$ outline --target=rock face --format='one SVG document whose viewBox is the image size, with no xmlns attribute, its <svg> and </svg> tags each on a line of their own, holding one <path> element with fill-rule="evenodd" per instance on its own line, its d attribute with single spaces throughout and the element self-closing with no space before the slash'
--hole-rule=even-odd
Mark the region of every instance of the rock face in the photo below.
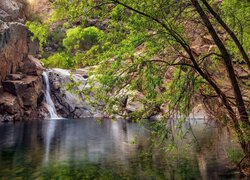
<svg viewBox="0 0 250 180">
<path fill-rule="evenodd" d="M 81 69 L 71 75 L 69 70 L 57 69 L 56 68 L 48 71 L 49 78 L 51 90 L 51 94 L 55 104 L 57 111 L 62 117 L 67 118 L 74 118 L 97 117 L 101 117 L 102 115 L 100 112 L 101 107 L 100 106 L 99 110 L 94 108 L 84 100 L 84 96 L 83 93 L 76 93 L 82 91 L 87 84 L 87 71 L 83 69 Z M 78 84 L 78 86 L 74 86 L 74 88 L 70 90 L 67 90 L 67 86 L 71 84 L 73 84 L 71 83 Z"/>
<path fill-rule="evenodd" d="M 87 102 L 84 94 L 85 88 L 89 86 L 87 82 L 88 82 L 88 71 L 91 70 L 86 68 L 84 69 L 80 69 L 73 71 L 66 70 L 56 68 L 48 70 L 48 74 L 50 83 L 51 95 L 54 101 L 57 111 L 62 117 L 67 118 L 74 118 L 97 117 L 101 117 L 106 116 L 102 111 L 104 104 L 100 102 L 95 108 Z M 134 92 L 121 92 L 120 97 L 126 99 L 126 107 L 124 107 L 124 117 L 129 113 L 139 110 L 143 109 L 143 105 L 139 101 L 134 99 L 130 97 Z M 120 118 L 122 116 L 114 115 L 112 117 Z M 141 95 L 137 92 L 136 95 L 138 97 Z M 91 94 L 89 99 L 92 99 Z"/>
<path fill-rule="evenodd" d="M 43 68 L 39 60 L 34 57 L 34 43 L 31 42 L 30 38 L 30 34 L 22 22 L 24 17 L 24 5 L 21 1 L 7 0 L 1 0 L 0 3 L 0 121 L 7 121 L 38 118 L 38 109 L 41 103 L 43 94 L 42 89 L 42 76 Z"/>
</svg>

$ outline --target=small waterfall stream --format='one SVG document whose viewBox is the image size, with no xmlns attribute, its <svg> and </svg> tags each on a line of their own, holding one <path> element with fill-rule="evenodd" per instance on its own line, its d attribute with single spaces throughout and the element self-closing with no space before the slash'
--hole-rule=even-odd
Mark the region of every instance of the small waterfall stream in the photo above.
<svg viewBox="0 0 250 180">
<path fill-rule="evenodd" d="M 43 76 L 45 84 L 45 98 L 47 110 L 48 110 L 50 115 L 50 119 L 56 119 L 60 118 L 57 114 L 56 109 L 54 103 L 51 98 L 50 94 L 51 90 L 50 92 L 50 87 L 49 80 L 47 72 L 43 72 Z"/>
<path fill-rule="evenodd" d="M 43 72 L 43 76 L 45 85 L 45 100 L 47 109 L 49 112 L 50 118 L 53 121 L 48 121 L 48 123 L 44 129 L 45 145 L 45 152 L 44 161 L 47 162 L 49 161 L 49 157 L 50 147 L 51 141 L 54 135 L 56 127 L 56 122 L 57 121 L 52 119 L 60 119 L 60 116 L 58 116 L 54 103 L 52 100 L 50 93 L 51 93 L 50 88 L 49 80 L 47 72 Z"/>
</svg>

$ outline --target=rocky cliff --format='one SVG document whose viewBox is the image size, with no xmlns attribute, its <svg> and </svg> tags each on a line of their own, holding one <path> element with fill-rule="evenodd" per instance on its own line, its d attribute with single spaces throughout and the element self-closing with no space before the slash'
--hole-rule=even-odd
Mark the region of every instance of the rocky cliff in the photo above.
<svg viewBox="0 0 250 180">
<path fill-rule="evenodd" d="M 25 3 L 19 0 L 18 1 L 12 0 L 1 0 L 0 3 L 0 121 L 12 121 L 26 119 L 33 119 L 38 118 L 39 115 L 37 110 L 41 103 L 43 94 L 42 89 L 42 75 L 43 68 L 38 59 L 34 57 L 38 51 L 38 45 L 30 40 L 31 33 L 26 28 L 24 24 L 26 16 L 25 8 L 27 8 Z"/>
</svg>

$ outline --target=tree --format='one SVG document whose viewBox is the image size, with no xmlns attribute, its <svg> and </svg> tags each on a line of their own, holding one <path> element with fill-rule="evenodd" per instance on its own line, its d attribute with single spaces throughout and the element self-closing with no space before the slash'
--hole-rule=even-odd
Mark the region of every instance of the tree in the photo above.
<svg viewBox="0 0 250 180">
<path fill-rule="evenodd" d="M 120 111 L 121 100 L 121 91 L 125 89 L 140 91 L 145 96 L 142 100 L 145 107 L 144 111 L 139 112 L 140 117 L 147 114 L 163 104 L 168 104 L 169 115 L 178 111 L 186 116 L 190 109 L 191 97 L 196 92 L 202 91 L 203 94 L 218 98 L 227 112 L 230 126 L 235 130 L 242 148 L 245 154 L 246 161 L 250 161 L 250 125 L 249 116 L 246 104 L 246 99 L 243 94 L 242 87 L 235 72 L 232 56 L 227 48 L 227 42 L 223 36 L 219 34 L 220 25 L 227 31 L 237 46 L 244 60 L 249 66 L 249 59 L 243 47 L 231 29 L 205 0 L 190 0 L 186 1 L 168 0 L 144 0 L 140 1 L 124 0 L 83 0 L 81 1 L 57 0 L 53 3 L 55 10 L 52 20 L 57 20 L 68 19 L 67 25 L 74 26 L 76 21 L 81 23 L 80 27 L 83 31 L 90 26 L 89 20 L 96 20 L 96 25 L 101 29 L 100 34 L 102 34 L 95 45 L 83 52 L 79 49 L 74 51 L 75 57 L 82 60 L 82 65 L 96 65 L 97 67 L 93 73 L 96 75 L 95 81 L 99 81 L 100 87 L 92 86 L 91 91 L 96 91 L 96 98 L 106 101 L 107 110 L 113 110 Z M 192 45 L 194 33 L 187 32 L 187 23 L 190 23 L 208 34 L 213 40 L 215 47 L 210 53 L 196 52 Z M 223 61 L 223 68 L 226 69 L 227 75 L 233 94 L 232 96 L 227 93 L 220 82 L 211 74 L 220 72 L 220 69 L 212 67 L 216 63 Z M 170 81 L 165 81 L 164 76 L 172 67 L 174 67 L 174 74 Z M 210 19 L 210 12 L 215 19 Z M 213 20 L 217 21 L 219 25 L 215 24 Z M 109 23 L 104 24 L 105 20 Z M 105 35 L 101 32 L 104 31 Z"/>
</svg>

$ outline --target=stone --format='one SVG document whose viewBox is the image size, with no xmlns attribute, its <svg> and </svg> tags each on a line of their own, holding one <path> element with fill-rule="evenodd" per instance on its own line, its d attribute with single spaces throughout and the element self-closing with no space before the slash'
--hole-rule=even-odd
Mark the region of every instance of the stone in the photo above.
<svg viewBox="0 0 250 180">
<path fill-rule="evenodd" d="M 3 92 L 3 86 L 0 85 L 0 96 Z"/>
<path fill-rule="evenodd" d="M 20 13 L 20 8 L 17 2 L 12 0 L 1 0 L 0 3 L 0 9 L 1 9 L 7 13 L 8 13 L 12 20 L 16 20 L 19 17 Z"/>
<path fill-rule="evenodd" d="M 16 115 L 16 119 L 20 119 L 23 118 L 18 116 L 20 115 L 27 114 L 26 111 L 35 111 L 37 107 L 41 104 L 42 84 L 42 78 L 38 76 L 27 76 L 20 80 L 7 80 L 2 82 L 4 91 L 2 99 L 6 99 L 4 98 L 10 99 L 10 94 L 18 100 L 19 108 L 17 112 L 15 111 Z M 12 106 L 7 106 L 2 104 L 2 105 L 0 103 L 0 109 L 2 106 L 2 111 L 4 108 L 6 111 L 6 107 L 10 107 Z M 11 114 L 14 112 L 12 111 L 7 111 L 7 113 Z"/>
<path fill-rule="evenodd" d="M 5 93 L 7 92 L 3 93 L 0 97 L 0 112 L 3 113 L 8 113 L 12 115 L 17 113 L 18 112 L 20 107 L 18 102 L 18 98 L 15 96 L 9 93 Z"/>
<path fill-rule="evenodd" d="M 2 83 L 4 90 L 5 91 L 10 93 L 16 96 L 19 95 L 27 89 L 27 85 L 23 83 L 24 82 L 19 80 L 19 81 L 6 80 L 8 81 L 3 81 Z"/>
<path fill-rule="evenodd" d="M 42 91 L 42 79 L 38 76 L 28 76 L 23 79 L 23 83 L 27 88 L 26 87 L 25 91 L 19 93 L 19 95 L 22 99 L 24 106 L 28 106 L 33 108 L 33 109 L 37 107 L 38 101 L 38 99 Z"/>
<path fill-rule="evenodd" d="M 24 105 L 25 106 L 36 108 L 37 106 L 37 102 L 38 96 L 35 92 L 34 94 L 34 89 L 32 88 L 28 88 L 22 95 L 22 97 Z"/>
<path fill-rule="evenodd" d="M 1 68 L 0 75 L 0 82 L 4 80 L 8 74 L 14 74 L 19 71 L 20 71 L 25 59 L 27 58 L 28 54 L 28 31 L 24 25 L 19 23 L 11 22 L 6 28 L 6 24 L 1 25 L 1 29 L 0 42 L 0 70 Z"/>
<path fill-rule="evenodd" d="M 35 75 L 39 76 L 43 74 L 42 73 L 45 69 L 43 67 L 41 63 L 38 59 L 31 55 L 28 55 L 28 57 L 24 64 L 22 68 L 24 73 L 28 74 L 29 75 Z"/>
<path fill-rule="evenodd" d="M 9 39 L 9 34 L 8 27 L 6 23 L 0 20 L 0 53 L 2 48 L 3 49 L 4 47 L 7 43 Z"/>
<path fill-rule="evenodd" d="M 10 74 L 6 76 L 6 80 L 22 80 L 25 76 L 22 74 Z"/>
<path fill-rule="evenodd" d="M 70 72 L 69 70 L 59 69 L 60 68 L 56 68 L 54 69 L 49 70 L 48 75 L 49 73 L 49 79 L 51 87 L 51 92 L 57 111 L 62 117 L 67 118 L 77 118 L 96 117 L 100 117 L 104 115 L 98 110 L 89 104 L 88 104 L 84 98 L 84 94 L 80 93 L 76 93 L 83 90 L 87 85 L 87 70 L 85 69 L 79 69 L 75 71 Z M 73 82 L 80 85 L 70 90 L 67 90 L 65 87 L 71 83 Z"/>
<path fill-rule="evenodd" d="M 0 20 L 5 21 L 10 21 L 11 20 L 11 16 L 6 12 L 4 10 L 0 9 Z"/>
</svg>

